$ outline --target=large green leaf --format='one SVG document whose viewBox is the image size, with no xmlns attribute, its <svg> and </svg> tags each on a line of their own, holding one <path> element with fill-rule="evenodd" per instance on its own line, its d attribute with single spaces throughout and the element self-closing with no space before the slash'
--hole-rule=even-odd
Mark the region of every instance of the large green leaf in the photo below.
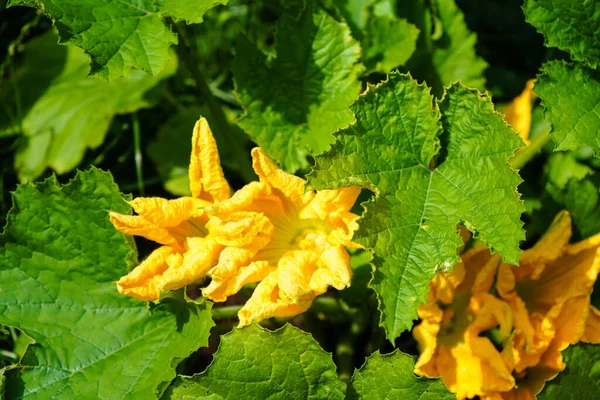
<svg viewBox="0 0 600 400">
<path fill-rule="evenodd" d="M 432 87 L 435 94 L 439 96 L 443 93 L 443 87 L 451 84 L 459 80 L 466 86 L 482 90 L 485 89 L 485 78 L 483 74 L 488 64 L 476 54 L 475 47 L 477 36 L 469 30 L 464 20 L 464 15 L 460 9 L 453 0 L 435 0 L 428 2 L 421 0 L 408 0 L 399 7 L 400 16 L 405 17 L 419 29 L 420 33 L 417 45 L 418 50 L 408 62 L 406 68 L 420 81 L 425 80 L 428 85 Z"/>
<path fill-rule="evenodd" d="M 518 263 L 519 243 L 524 237 L 520 215 L 525 210 L 516 189 L 521 180 L 506 161 L 522 143 L 520 139 L 495 110 L 488 97 L 458 84 L 453 85 L 435 108 L 428 88 L 419 85 L 408 75 L 391 74 L 388 81 L 371 88 L 351 107 L 358 122 L 336 134 L 337 141 L 329 152 L 317 157 L 313 173 L 309 177 L 309 183 L 315 188 L 334 188 L 353 185 L 367 187 L 378 195 L 368 205 L 356 236 L 358 241 L 374 252 L 375 271 L 371 284 L 378 294 L 383 325 L 389 339 L 394 339 L 403 331 L 411 327 L 418 307 L 424 301 L 429 282 L 437 270 L 449 270 L 459 259 L 455 250 L 462 244 L 456 226 L 461 221 L 508 262 Z"/>
<path fill-rule="evenodd" d="M 348 387 L 347 394 L 347 400 L 364 399 L 391 399 L 414 400 L 453 400 L 457 397 L 448 390 L 440 379 L 432 379 L 415 376 L 413 372 L 414 368 L 414 357 L 410 356 L 399 351 L 390 354 L 382 355 L 378 352 L 369 357 L 363 367 L 356 371 Z"/>
<path fill-rule="evenodd" d="M 165 394 L 166 398 L 182 400 L 202 398 L 239 400 L 240 399 L 279 399 L 283 400 L 302 399 L 344 399 L 343 384 L 337 377 L 335 366 L 330 355 L 323 350 L 309 334 L 289 325 L 272 332 L 264 329 L 257 325 L 252 325 L 241 329 L 235 329 L 230 333 L 222 337 L 220 346 L 211 365 L 203 373 L 188 377 L 179 377 Z"/>
<path fill-rule="evenodd" d="M 0 115 L 16 116 L 5 130 L 21 131 L 26 137 L 15 158 L 16 167 L 21 181 L 32 180 L 42 174 L 48 166 L 58 173 L 65 173 L 79 164 L 87 148 L 95 148 L 102 144 L 114 115 L 132 112 L 152 105 L 156 99 L 147 96 L 147 92 L 176 69 L 173 57 L 165 70 L 154 78 L 141 71 L 134 72 L 127 78 L 115 79 L 109 82 L 98 79 L 87 78 L 88 66 L 87 58 L 79 48 L 59 46 L 55 35 L 50 32 L 27 43 L 24 58 L 24 66 L 16 77 L 16 84 L 20 93 L 25 93 L 26 97 L 19 100 L 21 104 L 8 104 Z M 45 69 L 55 70 L 56 75 L 50 76 Z M 48 54 L 61 54 L 49 60 Z M 5 94 L 9 98 L 15 97 L 11 91 Z M 22 121 L 17 116 L 17 110 L 21 110 Z"/>
<path fill-rule="evenodd" d="M 35 186 L 31 184 L 20 186 L 14 194 L 14 206 L 8 216 L 8 224 L 0 240 L 0 323 L 18 327 L 34 340 L 17 368 L 7 371 L 6 398 L 111 399 L 115 398 L 144 399 L 156 398 L 155 389 L 162 387 L 175 377 L 174 367 L 194 350 L 208 344 L 208 335 L 212 324 L 209 302 L 188 303 L 182 298 L 168 298 L 148 312 L 147 304 L 119 294 L 113 282 L 128 272 L 137 258 L 129 240 L 113 228 L 108 219 L 107 209 L 130 214 L 130 207 L 123 200 L 110 174 L 94 169 L 80 173 L 67 185 L 61 187 L 53 177 Z"/>
<path fill-rule="evenodd" d="M 8 0 L 8 6 L 25 5 L 37 8 L 52 20 L 62 43 L 72 44 L 82 48 L 91 58 L 91 74 L 95 74 L 107 79 L 111 79 L 129 75 L 133 69 L 140 69 L 152 75 L 158 74 L 168 62 L 168 51 L 171 45 L 177 42 L 177 37 L 163 20 L 163 15 L 171 16 L 177 20 L 184 19 L 189 22 L 201 22 L 205 12 L 217 4 L 225 4 L 229 0 L 198 0 L 194 1 L 174 0 Z"/>
<path fill-rule="evenodd" d="M 536 397 L 540 400 L 561 400 L 566 399 L 589 400 L 597 400 L 600 393 L 600 345 L 578 343 L 580 344 L 570 346 L 562 352 L 566 366 L 565 370 L 559 373 L 557 377 L 546 383 L 545 387 L 541 393 Z"/>
<path fill-rule="evenodd" d="M 243 37 L 238 41 L 233 69 L 237 96 L 247 112 L 237 123 L 289 173 L 308 166 L 306 156 L 323 152 L 333 140 L 332 132 L 352 122 L 352 113 L 348 107 L 357 97 L 361 88 L 358 77 L 364 68 L 358 62 L 361 52 L 359 44 L 353 39 L 347 26 L 337 21 L 310 0 L 298 20 L 286 14 L 282 16 L 277 25 L 276 45 L 277 57 L 267 64 L 265 56 Z"/>
<path fill-rule="evenodd" d="M 600 141 L 600 82 L 600 73 L 579 64 L 569 64 L 563 61 L 552 61 L 545 64 L 542 68 L 542 73 L 539 77 L 534 89 L 542 99 L 542 104 L 546 109 L 546 117 L 551 121 L 553 128 L 551 134 L 556 145 L 555 150 L 574 150 L 584 145 L 590 146 L 599 157 Z"/>
<path fill-rule="evenodd" d="M 560 48 L 569 52 L 574 60 L 585 62 L 595 69 L 600 63 L 600 8 L 597 1 L 591 0 L 525 0 L 523 7 L 527 22 L 534 26 L 538 31 L 544 35 L 547 45 Z"/>
</svg>

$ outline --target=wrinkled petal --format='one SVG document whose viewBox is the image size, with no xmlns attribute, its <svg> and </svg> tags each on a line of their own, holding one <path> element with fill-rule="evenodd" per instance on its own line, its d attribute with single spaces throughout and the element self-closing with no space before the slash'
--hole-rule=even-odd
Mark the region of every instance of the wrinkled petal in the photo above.
<svg viewBox="0 0 600 400">
<path fill-rule="evenodd" d="M 330 285 L 338 290 L 341 290 L 349 286 L 351 282 L 352 272 L 350 264 L 350 257 L 347 251 L 343 247 L 339 246 L 330 248 L 322 253 L 319 259 L 319 267 L 314 273 L 310 281 L 309 287 L 311 291 L 320 294 L 325 293 Z"/>
<path fill-rule="evenodd" d="M 131 296 L 140 300 L 149 301 L 158 299 L 160 295 L 160 275 L 169 267 L 167 263 L 167 258 L 173 254 L 173 249 L 167 246 L 163 246 L 154 251 L 139 265 L 127 275 L 123 277 L 117 282 L 117 286 L 119 293 Z"/>
<path fill-rule="evenodd" d="M 207 202 L 189 197 L 183 197 L 173 200 L 169 200 L 156 197 L 145 198 L 144 196 L 133 200 L 129 203 L 138 214 L 148 221 L 162 227 L 168 228 L 173 227 L 193 217 L 201 217 L 204 213 L 203 209 L 209 205 Z"/>
<path fill-rule="evenodd" d="M 197 121 L 193 131 L 192 144 L 192 152 L 189 169 L 190 188 L 194 198 L 202 199 L 211 203 L 220 202 L 230 197 L 230 188 L 224 177 L 215 140 L 206 119 L 202 118 Z"/>
<path fill-rule="evenodd" d="M 275 267 L 270 265 L 267 261 L 256 261 L 249 264 L 240 266 L 236 274 L 232 274 L 228 278 L 222 279 L 215 278 L 216 273 L 213 273 L 213 279 L 209 285 L 202 290 L 202 295 L 207 298 L 213 301 L 220 302 L 225 301 L 227 297 L 236 293 L 245 285 L 250 283 L 259 282 L 275 270 Z"/>
<path fill-rule="evenodd" d="M 172 236 L 166 228 L 162 228 L 154 224 L 139 216 L 133 216 L 110 212 L 110 221 L 115 228 L 116 229 L 124 234 L 141 236 L 158 243 L 165 245 L 169 245 L 180 248 L 181 247 L 176 238 Z"/>
<path fill-rule="evenodd" d="M 285 197 L 290 199 L 293 201 L 299 201 L 304 192 L 305 181 L 298 177 L 289 174 L 278 168 L 276 164 L 267 156 L 261 148 L 254 148 L 251 153 L 253 161 L 253 167 L 260 180 L 266 182 L 274 188 L 282 192 Z"/>
<path fill-rule="evenodd" d="M 581 338 L 581 341 L 589 343 L 593 343 L 597 344 L 600 343 L 600 310 L 593 306 L 590 306 L 588 317 L 587 316 L 584 333 Z"/>
<path fill-rule="evenodd" d="M 212 217 L 206 226 L 211 236 L 219 243 L 225 246 L 241 247 L 246 246 L 257 240 L 264 242 L 261 248 L 268 243 L 273 233 L 274 228 L 271 222 L 263 213 L 251 212 L 235 212 L 223 216 L 223 218 L 216 216 Z"/>
<path fill-rule="evenodd" d="M 316 296 L 308 296 L 302 299 L 293 299 L 282 297 L 277 282 L 277 273 L 274 272 L 270 274 L 258 284 L 251 297 L 244 306 L 238 313 L 239 321 L 238 327 L 249 325 L 252 321 L 259 322 L 266 318 L 277 317 L 291 317 L 306 311 L 310 306 Z"/>
</svg>

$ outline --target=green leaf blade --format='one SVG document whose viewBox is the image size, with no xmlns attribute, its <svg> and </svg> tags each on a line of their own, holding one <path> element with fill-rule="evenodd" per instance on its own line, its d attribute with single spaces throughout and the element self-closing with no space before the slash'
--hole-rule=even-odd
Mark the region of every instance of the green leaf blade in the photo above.
<svg viewBox="0 0 600 400">
<path fill-rule="evenodd" d="M 579 343 L 570 346 L 562 352 L 566 366 L 565 370 L 559 373 L 557 377 L 547 382 L 544 388 L 537 398 L 541 400 L 556 400 L 576 397 L 577 399 L 586 400 L 592 400 L 596 399 L 600 390 L 600 345 L 596 344 Z"/>
<path fill-rule="evenodd" d="M 11 0 L 8 6 L 21 5 L 35 6 L 52 20 L 62 42 L 72 44 L 84 49 L 91 59 L 91 73 L 108 80 L 129 75 L 132 69 L 140 69 L 152 75 L 158 74 L 164 68 L 170 46 L 178 41 L 173 32 L 163 23 L 161 15 L 156 13 L 152 0 L 134 1 L 130 0 L 120 1 L 103 1 L 93 0 L 75 1 L 63 0 L 59 1 L 45 0 Z"/>
<path fill-rule="evenodd" d="M 135 253 L 126 242 L 124 236 L 115 230 L 108 220 L 107 209 L 129 214 L 130 208 L 123 200 L 110 174 L 94 169 L 79 174 L 70 184 L 60 187 L 53 177 L 35 186 L 20 186 L 14 194 L 14 206 L 8 217 L 8 223 L 0 241 L 0 323 L 17 327 L 34 339 L 17 368 L 7 372 L 6 393 L 9 398 L 156 398 L 155 389 L 174 378 L 174 366 L 198 347 L 207 345 L 209 332 L 212 325 L 209 303 L 187 303 L 172 299 L 164 301 L 149 314 L 145 303 L 118 294 L 113 282 L 135 264 Z"/>
<path fill-rule="evenodd" d="M 358 78 L 364 67 L 358 63 L 361 51 L 359 44 L 351 37 L 349 28 L 332 17 L 310 2 L 298 20 L 286 15 L 279 20 L 276 38 L 277 57 L 267 66 L 266 57 L 244 38 L 240 39 L 236 47 L 236 58 L 233 68 L 237 96 L 247 113 L 237 123 L 289 173 L 308 166 L 306 155 L 314 155 L 324 151 L 333 140 L 332 134 L 336 129 L 348 125 L 352 120 L 352 114 L 348 107 L 358 95 L 361 85 Z"/>
<path fill-rule="evenodd" d="M 545 64 L 542 68 L 542 73 L 539 77 L 534 89 L 537 94 L 542 98 L 542 104 L 546 110 L 546 117 L 551 121 L 553 128 L 551 135 L 556 145 L 554 151 L 575 150 L 584 145 L 590 146 L 599 156 L 600 142 L 600 94 L 600 73 L 578 64 L 568 64 L 563 61 L 552 61 Z"/>
<path fill-rule="evenodd" d="M 600 6 L 594 1 L 577 0 L 573 1 L 553 0 L 526 0 L 523 7 L 527 22 L 534 26 L 545 37 L 546 45 L 568 51 L 574 60 L 583 62 L 595 69 L 600 63 Z"/>
<path fill-rule="evenodd" d="M 347 400 L 372 399 L 432 400 L 453 400 L 457 397 L 448 390 L 440 379 L 432 379 L 415 376 L 413 372 L 414 368 L 415 358 L 395 350 L 395 353 L 382 355 L 378 352 L 369 357 L 363 367 L 356 371 L 349 385 L 347 395 Z"/>
<path fill-rule="evenodd" d="M 203 373 L 188 377 L 180 377 L 165 394 L 165 398 L 184 400 L 202 398 L 235 400 L 243 398 L 280 399 L 344 399 L 343 384 L 337 377 L 335 366 L 329 354 L 322 350 L 310 335 L 288 325 L 276 331 L 268 331 L 255 324 L 241 329 L 236 329 L 221 338 L 221 344 L 211 365 Z"/>
<path fill-rule="evenodd" d="M 452 86 L 438 108 L 433 108 L 433 98 L 426 87 L 417 85 L 408 75 L 391 74 L 387 82 L 371 89 L 352 106 L 357 122 L 339 133 L 330 151 L 316 158 L 316 164 L 308 182 L 318 189 L 356 185 L 367 187 L 378 196 L 368 203 L 356 236 L 359 242 L 374 252 L 375 270 L 371 284 L 380 299 L 381 323 L 391 341 L 411 326 L 419 306 L 424 302 L 429 282 L 438 270 L 447 270 L 459 261 L 456 252 L 462 243 L 455 226 L 461 221 L 509 262 L 516 263 L 519 255 L 518 242 L 524 238 L 520 216 L 524 208 L 515 189 L 521 180 L 506 161 L 521 144 L 520 139 L 494 110 L 488 98 L 460 85 Z M 427 168 L 433 160 L 441 164 L 436 168 Z"/>
</svg>

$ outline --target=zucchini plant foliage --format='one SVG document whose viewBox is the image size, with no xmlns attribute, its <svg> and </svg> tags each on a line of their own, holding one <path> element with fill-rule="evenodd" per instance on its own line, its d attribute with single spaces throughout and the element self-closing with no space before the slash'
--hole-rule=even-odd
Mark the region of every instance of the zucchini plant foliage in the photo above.
<svg viewBox="0 0 600 400">
<path fill-rule="evenodd" d="M 198 399 L 456 399 L 468 394 L 508 399 L 531 384 L 531 396 L 543 399 L 596 399 L 600 394 L 600 313 L 600 286 L 582 295 L 591 306 L 582 343 L 560 346 L 565 369 L 556 376 L 537 374 L 547 361 L 542 356 L 513 378 L 509 392 L 471 392 L 456 383 L 462 378 L 440 370 L 430 378 L 413 373 L 423 367 L 420 332 L 432 296 L 430 283 L 436 278 L 436 298 L 443 298 L 441 281 L 472 247 L 487 246 L 498 262 L 519 265 L 522 250 L 534 247 L 557 215 L 569 215 L 573 242 L 596 237 L 600 229 L 600 7 L 596 1 L 537 0 L 491 1 L 485 7 L 465 0 L 262 0 L 7 0 L 0 7 L 0 225 L 0 399 Z M 247 284 L 221 304 L 201 297 L 210 282 L 206 277 L 177 290 L 164 290 L 156 301 L 145 302 L 119 293 L 116 283 L 156 251 L 156 244 L 118 232 L 109 221 L 109 211 L 127 217 L 138 211 L 134 198 L 179 199 L 162 208 L 164 214 L 180 212 L 178 204 L 205 204 L 189 185 L 205 185 L 209 194 L 211 176 L 188 172 L 190 151 L 217 176 L 221 167 L 233 193 L 227 204 L 237 204 L 236 189 L 259 187 L 270 191 L 227 214 L 217 198 L 202 206 L 202 218 L 217 218 L 197 228 L 214 236 L 220 260 L 196 268 L 226 265 L 232 252 L 251 252 L 249 266 L 230 266 Z M 283 204 L 279 221 L 302 221 L 285 245 L 297 251 L 311 234 L 334 240 L 314 226 L 354 227 L 354 235 L 318 260 L 304 265 L 299 251 L 293 277 L 282 261 L 262 265 L 271 278 L 309 287 L 317 268 L 346 274 L 349 288 L 313 294 L 305 308 L 287 299 L 287 310 L 261 313 L 271 317 L 239 329 L 237 313 L 250 298 L 258 310 L 266 276 L 250 272 L 253 264 L 286 257 L 263 256 L 248 245 L 226 243 L 219 234 L 235 231 L 239 241 L 250 235 L 241 224 L 251 211 L 254 218 L 272 218 L 274 198 Z M 524 329 L 516 321 L 505 338 L 501 322 L 483 328 L 478 337 L 502 352 Z M 291 186 L 305 185 L 320 198 L 318 211 L 308 200 L 294 212 Z M 446 313 L 438 324 L 446 338 L 473 322 Z M 479 367 L 461 371 L 469 380 L 486 383 L 485 371 L 492 363 L 481 350 Z M 146 219 L 178 240 L 184 229 L 160 224 L 176 217 L 157 214 Z M 209 135 L 190 146 L 194 124 L 204 116 Z M 361 190 L 352 211 L 327 206 Z M 150 272 L 159 278 L 175 261 L 166 258 Z M 461 302 L 460 286 L 454 299 L 439 307 L 443 314 Z M 273 305 L 284 290 L 270 288 Z M 202 160 L 203 149 L 212 145 L 209 160 Z M 440 348 L 460 348 L 461 339 Z M 330 225 L 313 224 L 324 217 Z"/>
</svg>

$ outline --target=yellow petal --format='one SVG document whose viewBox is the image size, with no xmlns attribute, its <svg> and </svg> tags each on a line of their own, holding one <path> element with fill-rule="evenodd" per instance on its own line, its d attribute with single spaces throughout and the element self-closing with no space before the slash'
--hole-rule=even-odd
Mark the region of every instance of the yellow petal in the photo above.
<svg viewBox="0 0 600 400">
<path fill-rule="evenodd" d="M 418 310 L 418 315 L 422 322 L 413 329 L 413 336 L 419 345 L 420 355 L 415 365 L 414 372 L 419 375 L 423 375 L 429 377 L 436 377 L 440 375 L 438 371 L 436 360 L 437 338 L 440 329 L 443 316 L 443 312 L 436 303 L 421 305 Z"/>
<path fill-rule="evenodd" d="M 276 272 L 270 274 L 258 284 L 252 296 L 238 313 L 239 321 L 238 327 L 249 325 L 252 321 L 259 322 L 266 318 L 277 317 L 289 317 L 294 316 L 307 310 L 314 300 L 314 296 L 308 296 L 299 301 L 294 300 L 280 296 L 280 291 L 277 284 L 278 280 Z"/>
<path fill-rule="evenodd" d="M 300 212 L 300 218 L 317 218 L 325 220 L 337 215 L 337 214 L 347 212 L 353 207 L 360 193 L 361 188 L 356 186 L 346 187 L 334 190 L 321 190 L 317 192 Z"/>
<path fill-rule="evenodd" d="M 521 254 L 519 261 L 521 267 L 526 267 L 533 264 L 541 265 L 543 270 L 543 265 L 548 262 L 558 259 L 564 252 L 565 246 L 567 245 L 572 234 L 571 225 L 571 218 L 568 212 L 562 210 L 554 219 L 551 225 L 543 236 L 532 248 L 525 251 Z M 533 275 L 537 276 L 542 272 L 537 270 Z M 532 274 L 528 272 L 523 272 L 520 274 Z"/>
<path fill-rule="evenodd" d="M 212 216 L 206 226 L 209 231 L 212 238 L 222 245 L 238 247 L 247 246 L 258 240 L 262 242 L 261 248 L 268 243 L 273 233 L 274 227 L 268 218 L 262 213 L 241 211 L 224 215 L 222 219 L 218 216 Z"/>
<path fill-rule="evenodd" d="M 193 217 L 201 217 L 204 213 L 204 208 L 210 204 L 207 202 L 189 197 L 183 197 L 172 200 L 156 197 L 145 198 L 141 197 L 131 200 L 130 204 L 136 212 L 145 219 L 159 226 L 167 228 L 175 226 Z"/>
<path fill-rule="evenodd" d="M 305 181 L 302 179 L 293 175 L 289 174 L 278 168 L 276 164 L 267 156 L 261 148 L 254 148 L 251 153 L 253 161 L 253 167 L 262 182 L 266 182 L 274 188 L 281 191 L 285 197 L 294 202 L 299 201 L 305 190 Z"/>
<path fill-rule="evenodd" d="M 318 268 L 317 263 L 318 257 L 314 252 L 297 250 L 285 253 L 277 265 L 278 283 L 279 289 L 283 292 L 284 296 L 294 299 L 300 299 L 311 293 L 310 286 L 311 279 L 313 274 Z"/>
<path fill-rule="evenodd" d="M 244 286 L 249 283 L 258 282 L 262 280 L 271 273 L 275 271 L 275 267 L 270 265 L 267 261 L 256 261 L 248 264 L 244 264 L 237 266 L 235 274 L 231 274 L 225 278 L 215 278 L 216 274 L 209 271 L 209 275 L 213 275 L 213 280 L 206 288 L 202 289 L 202 295 L 211 300 L 217 302 L 225 301 L 228 297 L 238 292 Z"/>
<path fill-rule="evenodd" d="M 326 292 L 329 286 L 332 286 L 338 290 L 342 290 L 350 285 L 352 276 L 352 270 L 350 264 L 350 258 L 348 253 L 342 246 L 336 246 L 329 249 L 322 253 L 319 260 L 319 268 L 314 272 L 309 285 L 310 290 L 317 294 L 321 294 Z"/>
<path fill-rule="evenodd" d="M 219 256 L 222 246 L 213 241 L 201 238 L 197 238 L 190 246 L 190 249 L 181 255 L 175 264 L 174 261 L 163 274 L 160 281 L 162 291 L 175 290 L 192 283 L 204 277 L 209 270 L 215 265 Z"/>
<path fill-rule="evenodd" d="M 585 331 L 581 338 L 581 341 L 589 343 L 600 343 L 600 310 L 592 306 L 590 306 L 589 314 L 586 320 Z"/>
<path fill-rule="evenodd" d="M 529 142 L 529 135 L 531 126 L 532 110 L 534 95 L 533 90 L 535 79 L 527 81 L 525 88 L 521 94 L 514 99 L 504 111 L 506 122 L 513 126 L 515 130 L 527 145 Z"/>
<path fill-rule="evenodd" d="M 204 117 L 197 121 L 193 131 L 192 144 L 192 151 L 189 169 L 190 187 L 193 197 L 205 200 L 211 203 L 220 202 L 230 197 L 230 188 L 224 177 L 220 162 L 217 146 L 207 121 Z"/>
<path fill-rule="evenodd" d="M 165 245 L 170 245 L 181 249 L 181 245 L 175 237 L 165 228 L 163 228 L 147 220 L 140 216 L 133 216 L 110 212 L 110 221 L 117 230 L 125 234 L 142 236 L 152 241 Z"/>
<path fill-rule="evenodd" d="M 160 276 L 168 267 L 166 258 L 173 254 L 173 248 L 164 246 L 157 249 L 153 252 L 139 265 L 127 275 L 121 278 L 117 283 L 117 287 L 120 293 L 136 298 L 140 300 L 149 301 L 158 299 L 160 295 Z"/>
</svg>

